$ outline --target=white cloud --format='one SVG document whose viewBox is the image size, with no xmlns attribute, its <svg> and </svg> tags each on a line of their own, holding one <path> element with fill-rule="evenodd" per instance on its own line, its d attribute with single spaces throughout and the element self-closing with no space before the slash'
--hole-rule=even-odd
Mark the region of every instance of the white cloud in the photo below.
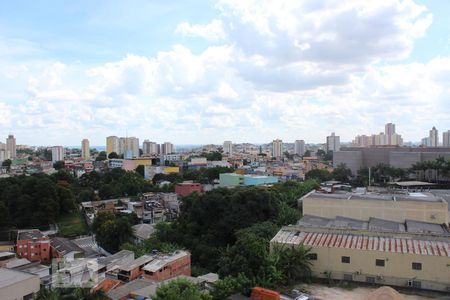
<svg viewBox="0 0 450 300">
<path fill-rule="evenodd" d="M 25 134 L 37 144 L 34 136 L 46 137 L 45 131 L 54 133 L 53 141 L 64 143 L 93 134 L 102 144 L 105 136 L 112 134 L 127 134 L 158 140 L 172 140 L 176 143 L 198 143 L 219 142 L 225 139 L 243 141 L 266 142 L 278 137 L 288 140 L 303 138 L 308 142 L 321 142 L 332 130 L 341 135 L 341 140 L 350 140 L 355 134 L 379 132 L 385 122 L 393 121 L 406 139 L 418 140 L 430 126 L 448 127 L 450 88 L 450 57 L 437 58 L 425 63 L 406 63 L 401 59 L 408 56 L 416 39 L 424 34 L 433 18 L 423 6 L 416 5 L 413 1 L 246 1 L 222 0 L 217 5 L 221 18 L 204 25 L 181 23 L 175 33 L 184 36 L 199 36 L 220 44 L 211 45 L 202 50 L 193 50 L 187 45 L 175 44 L 171 49 L 149 56 L 130 54 L 119 60 L 98 65 L 81 67 L 77 65 L 54 62 L 38 66 L 19 65 L 11 78 L 21 78 L 27 73 L 26 100 L 19 105 L 0 104 L 0 129 L 13 129 Z"/>
<path fill-rule="evenodd" d="M 216 19 L 205 25 L 196 24 L 192 25 L 188 22 L 184 22 L 179 24 L 176 29 L 175 33 L 185 37 L 200 37 L 212 41 L 222 40 L 226 38 L 226 34 L 223 27 L 222 21 Z"/>
</svg>

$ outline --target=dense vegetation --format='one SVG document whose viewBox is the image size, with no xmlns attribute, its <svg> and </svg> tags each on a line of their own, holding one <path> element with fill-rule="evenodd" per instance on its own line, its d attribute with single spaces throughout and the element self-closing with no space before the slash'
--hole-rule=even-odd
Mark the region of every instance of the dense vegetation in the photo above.
<svg viewBox="0 0 450 300">
<path fill-rule="evenodd" d="M 126 242 L 128 242 L 132 236 L 132 225 L 136 224 L 137 220 L 135 215 L 123 214 L 99 213 L 96 217 L 92 226 L 93 231 L 96 235 L 96 241 L 102 248 L 111 253 L 114 253 L 120 250 L 120 246 Z"/>
<path fill-rule="evenodd" d="M 22 228 L 33 226 L 45 225 L 56 222 L 60 215 L 74 211 L 76 207 L 75 197 L 71 189 L 57 183 L 55 177 L 44 175 L 37 175 L 28 177 L 23 176 L 0 179 L 0 227 L 12 226 Z"/>
<path fill-rule="evenodd" d="M 175 222 L 158 224 L 156 234 L 150 239 L 136 246 L 125 244 L 121 248 L 135 251 L 136 255 L 140 255 L 153 249 L 175 249 L 179 247 L 187 249 L 191 252 L 193 264 L 193 276 L 210 272 L 217 272 L 224 279 L 217 284 L 219 288 L 212 290 L 213 299 L 224 299 L 222 295 L 248 291 L 251 286 L 259 285 L 269 287 L 273 287 L 295 281 L 308 274 L 309 262 L 307 258 L 308 250 L 302 247 L 293 249 L 289 247 L 277 247 L 269 252 L 269 241 L 283 225 L 295 223 L 301 216 L 297 208 L 297 199 L 318 186 L 314 180 L 303 183 L 289 181 L 285 183 L 279 183 L 270 188 L 260 187 L 240 187 L 232 189 L 219 188 L 201 195 L 195 193 L 183 198 L 179 217 Z"/>
<path fill-rule="evenodd" d="M 212 168 L 188 169 L 184 170 L 181 174 L 171 173 L 173 174 L 156 174 L 154 178 L 153 177 L 153 182 L 156 183 L 162 181 L 168 181 L 172 183 L 176 183 L 188 180 L 191 180 L 202 183 L 212 183 L 215 179 L 219 179 L 219 175 L 222 173 L 229 173 L 234 172 L 234 168 L 216 166 Z"/>
</svg>

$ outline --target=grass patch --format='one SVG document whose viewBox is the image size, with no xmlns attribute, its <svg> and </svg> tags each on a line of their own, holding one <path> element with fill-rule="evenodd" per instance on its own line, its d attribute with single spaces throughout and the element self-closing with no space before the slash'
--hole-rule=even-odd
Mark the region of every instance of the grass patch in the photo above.
<svg viewBox="0 0 450 300">
<path fill-rule="evenodd" d="M 74 237 L 87 234 L 88 232 L 88 227 L 81 213 L 79 212 L 74 212 L 74 213 L 61 216 L 58 221 L 59 232 L 58 235 L 65 237 Z"/>
</svg>

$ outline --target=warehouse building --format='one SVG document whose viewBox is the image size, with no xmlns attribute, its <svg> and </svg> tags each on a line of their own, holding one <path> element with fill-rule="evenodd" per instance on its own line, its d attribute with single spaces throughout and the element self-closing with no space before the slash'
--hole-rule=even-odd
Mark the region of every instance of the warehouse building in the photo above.
<svg viewBox="0 0 450 300">
<path fill-rule="evenodd" d="M 399 222 L 405 222 L 405 220 L 412 220 L 438 224 L 449 224 L 449 216 L 448 203 L 441 197 L 426 192 L 416 193 L 403 192 L 393 193 L 373 193 L 359 194 L 346 192 L 329 194 L 312 192 L 299 199 L 299 204 L 303 209 L 303 214 L 328 218 L 344 217 L 367 221 L 370 217 Z"/>
<path fill-rule="evenodd" d="M 450 235 L 447 227 L 443 225 L 413 221 L 408 221 L 403 224 L 379 219 L 372 219 L 367 222 L 345 218 L 329 219 L 311 216 L 305 216 L 298 225 L 283 227 L 271 241 L 271 249 L 277 245 L 290 246 L 297 246 L 302 245 L 311 249 L 309 254 L 313 276 L 321 278 L 329 278 L 338 280 L 353 281 L 441 291 L 450 291 Z"/>
</svg>

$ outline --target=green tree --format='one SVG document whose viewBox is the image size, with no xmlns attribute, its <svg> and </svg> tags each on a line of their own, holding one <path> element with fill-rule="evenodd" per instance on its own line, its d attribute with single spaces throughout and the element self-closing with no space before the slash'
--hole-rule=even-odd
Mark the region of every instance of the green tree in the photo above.
<svg viewBox="0 0 450 300">
<path fill-rule="evenodd" d="M 342 163 L 341 163 L 335 168 L 334 169 L 332 173 L 332 176 L 335 180 L 343 182 L 348 182 L 352 174 L 350 169 L 348 168 L 347 168 L 346 164 Z"/>
<path fill-rule="evenodd" d="M 211 295 L 207 291 L 203 291 L 195 284 L 184 278 L 180 278 L 171 281 L 158 287 L 156 291 L 156 295 L 155 300 L 207 300 L 212 299 Z"/>
<path fill-rule="evenodd" d="M 109 213 L 99 213 L 94 220 L 92 228 L 94 233 L 96 234 L 96 239 L 100 246 L 109 252 L 114 253 L 120 249 L 121 245 L 130 240 L 132 236 L 132 229 L 130 219 L 124 216 L 117 216 L 113 214 Z"/>
<path fill-rule="evenodd" d="M 6 167 L 9 172 L 12 162 L 10 159 L 7 159 L 2 162 L 2 167 Z"/>
<path fill-rule="evenodd" d="M 315 169 L 308 171 L 305 175 L 305 179 L 307 180 L 314 179 L 320 182 L 328 181 L 332 179 L 332 176 L 330 172 L 326 170 L 316 169 Z"/>
<path fill-rule="evenodd" d="M 119 157 L 117 153 L 115 152 L 111 152 L 110 154 L 109 152 L 108 159 L 118 159 Z"/>
<path fill-rule="evenodd" d="M 136 173 L 140 174 L 143 177 L 145 177 L 145 166 L 143 165 L 138 165 L 136 169 L 135 168 Z"/>
<path fill-rule="evenodd" d="M 107 153 L 104 151 L 103 151 L 99 152 L 99 153 L 95 160 L 98 161 L 103 161 L 107 159 Z"/>
<path fill-rule="evenodd" d="M 284 281 L 290 284 L 296 283 L 302 278 L 310 276 L 311 272 L 311 262 L 309 258 L 310 249 L 306 248 L 302 245 L 298 247 L 282 246 L 275 245 L 272 250 L 271 255 L 275 257 L 276 265 L 277 269 L 283 274 Z"/>
<path fill-rule="evenodd" d="M 53 166 L 55 170 L 60 170 L 64 169 L 65 165 L 65 162 L 63 161 L 56 161 L 53 165 Z"/>
<path fill-rule="evenodd" d="M 208 161 L 221 161 L 222 159 L 222 153 L 221 153 L 217 151 L 212 151 L 214 152 L 204 152 L 199 156 L 207 158 Z"/>
<path fill-rule="evenodd" d="M 228 276 L 214 283 L 211 291 L 211 295 L 213 300 L 219 300 L 228 299 L 231 295 L 239 293 L 245 295 L 250 293 L 250 290 L 253 285 L 252 281 L 242 273 L 240 273 L 236 276 Z"/>
</svg>

